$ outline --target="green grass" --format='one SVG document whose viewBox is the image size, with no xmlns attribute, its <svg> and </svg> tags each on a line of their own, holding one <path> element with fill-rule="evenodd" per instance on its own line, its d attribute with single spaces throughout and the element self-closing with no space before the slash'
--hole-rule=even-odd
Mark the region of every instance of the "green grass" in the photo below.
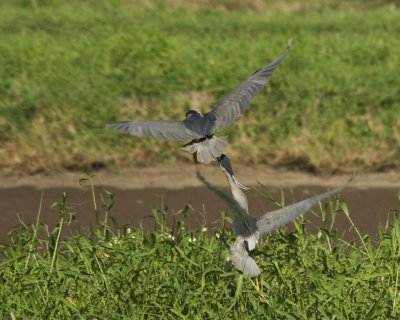
<svg viewBox="0 0 400 320">
<path fill-rule="evenodd" d="M 109 169 L 164 163 L 173 165 L 191 158 L 179 150 L 179 144 L 123 136 L 114 132 L 93 130 L 84 126 L 82 122 L 101 123 L 130 119 L 181 119 L 190 105 L 201 110 L 207 110 L 257 68 L 273 60 L 283 51 L 289 38 L 294 38 L 294 45 L 289 55 L 276 72 L 269 87 L 256 98 L 243 118 L 227 130 L 232 144 L 227 151 L 234 160 L 238 159 L 249 164 L 253 162 L 304 168 L 320 171 L 351 170 L 355 169 L 371 171 L 400 167 L 400 46 L 398 39 L 400 20 L 396 2 L 325 2 L 311 1 L 307 6 L 298 2 L 224 1 L 217 7 L 205 0 L 194 5 L 178 1 L 167 1 L 165 5 L 157 1 L 95 1 L 9 0 L 0 4 L 0 155 L 0 169 L 4 172 L 23 172 L 28 173 L 58 169 L 79 169 L 91 166 L 104 166 Z"/>
<path fill-rule="evenodd" d="M 310 234 L 303 219 L 298 221 L 292 231 L 284 228 L 272 234 L 257 247 L 256 260 L 263 272 L 257 279 L 244 276 L 234 270 L 224 270 L 229 246 L 235 241 L 229 225 L 230 219 L 223 215 L 225 223 L 219 233 L 212 235 L 202 230 L 188 232 L 180 218 L 188 214 L 186 209 L 173 214 L 161 209 L 152 211 L 158 228 L 150 232 L 128 229 L 122 234 L 110 228 L 112 200 L 111 194 L 105 194 L 103 206 L 95 205 L 97 212 L 104 221 L 87 233 L 70 236 L 60 236 L 69 223 L 71 215 L 68 211 L 68 198 L 64 193 L 54 209 L 59 215 L 59 224 L 53 228 L 39 223 L 32 225 L 22 225 L 11 232 L 9 242 L 1 246 L 3 257 L 0 263 L 0 318 L 9 320 L 11 312 L 17 319 L 398 319 L 400 315 L 399 281 L 400 277 L 400 220 L 395 219 L 392 226 L 383 226 L 376 241 L 360 234 L 358 241 L 347 243 L 331 228 L 337 214 L 349 215 L 346 205 L 341 199 L 332 200 L 315 210 L 326 226 Z"/>
</svg>

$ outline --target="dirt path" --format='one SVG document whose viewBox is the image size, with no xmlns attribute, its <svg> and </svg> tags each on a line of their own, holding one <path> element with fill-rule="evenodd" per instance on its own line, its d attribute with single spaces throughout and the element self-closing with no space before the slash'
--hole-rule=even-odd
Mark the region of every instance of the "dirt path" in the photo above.
<svg viewBox="0 0 400 320">
<path fill-rule="evenodd" d="M 189 164 L 178 169 L 161 167 L 157 168 L 141 168 L 118 174 L 114 174 L 107 172 L 97 172 L 94 181 L 96 185 L 106 185 L 121 189 L 144 189 L 149 188 L 180 189 L 190 187 L 201 187 L 202 183 L 196 178 L 196 169 Z M 255 185 L 259 182 L 271 187 L 284 188 L 291 188 L 305 185 L 327 187 L 337 186 L 346 183 L 353 174 L 348 174 L 328 176 L 319 176 L 307 173 L 272 169 L 266 166 L 235 166 L 235 174 L 240 182 L 246 185 Z M 33 186 L 39 189 L 59 187 L 79 187 L 79 180 L 88 176 L 82 173 L 61 172 L 50 175 L 40 175 L 16 177 L 8 177 L 0 176 L 0 188 L 13 188 L 23 186 Z M 356 174 L 355 178 L 350 186 L 358 189 L 379 188 L 400 188 L 400 172 L 386 172 L 382 173 Z M 203 175 L 211 182 L 219 186 L 227 186 L 226 178 L 216 166 L 200 167 Z"/>
<path fill-rule="evenodd" d="M 221 212 L 227 209 L 226 204 L 197 180 L 193 166 L 178 171 L 154 168 L 116 175 L 99 171 L 93 180 L 96 190 L 96 199 L 98 207 L 102 207 L 99 194 L 107 190 L 114 194 L 114 206 L 111 213 L 120 226 L 127 225 L 134 227 L 141 225 L 147 228 L 154 228 L 154 220 L 150 217 L 153 208 L 168 207 L 170 212 L 177 212 L 188 204 L 192 206 L 189 216 L 183 219 L 190 228 L 196 228 L 204 224 L 211 230 L 216 230 L 221 224 Z M 56 208 L 50 208 L 53 203 L 59 201 L 62 191 L 68 192 L 67 205 L 69 210 L 76 213 L 77 220 L 70 225 L 71 233 L 95 224 L 96 219 L 93 208 L 93 200 L 88 182 L 78 183 L 86 175 L 65 172 L 48 176 L 41 175 L 25 177 L 0 177 L 0 241 L 7 241 L 7 232 L 19 223 L 17 214 L 24 223 L 34 223 L 37 215 L 41 196 L 43 193 L 43 202 L 41 208 L 41 222 L 54 226 L 58 217 Z M 360 230 L 373 236 L 377 233 L 379 224 L 384 223 L 393 216 L 389 209 L 400 209 L 400 202 L 396 195 L 400 189 L 400 174 L 395 173 L 358 175 L 342 195 L 349 207 L 352 218 Z M 330 187 L 341 185 L 347 182 L 351 175 L 344 175 L 328 177 L 319 177 L 303 173 L 277 171 L 263 167 L 238 167 L 236 176 L 244 185 L 255 186 L 258 181 L 268 187 L 275 199 L 280 200 L 281 188 L 285 193 L 285 203 L 289 204 L 325 190 Z M 277 208 L 274 204 L 254 190 L 247 191 L 251 214 L 256 215 Z M 203 175 L 213 183 L 225 189 L 227 185 L 225 178 L 217 168 L 202 168 Z M 336 226 L 341 232 L 346 232 L 350 227 L 349 221 L 342 215 L 338 215 Z M 314 225 L 321 225 L 320 218 L 309 213 L 305 216 Z"/>
</svg>

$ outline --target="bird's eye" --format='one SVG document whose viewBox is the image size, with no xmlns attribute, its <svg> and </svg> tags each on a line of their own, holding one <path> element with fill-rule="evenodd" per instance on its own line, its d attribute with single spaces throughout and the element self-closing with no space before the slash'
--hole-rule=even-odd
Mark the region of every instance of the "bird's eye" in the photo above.
<svg viewBox="0 0 400 320">
<path fill-rule="evenodd" d="M 194 112 L 192 111 L 194 110 L 190 110 L 186 112 L 185 116 L 187 119 L 191 117 Z"/>
</svg>

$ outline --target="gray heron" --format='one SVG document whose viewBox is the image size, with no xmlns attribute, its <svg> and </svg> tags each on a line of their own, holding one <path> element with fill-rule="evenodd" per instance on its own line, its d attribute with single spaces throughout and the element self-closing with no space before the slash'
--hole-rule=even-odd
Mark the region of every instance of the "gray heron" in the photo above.
<svg viewBox="0 0 400 320">
<path fill-rule="evenodd" d="M 252 98 L 255 96 L 266 86 L 278 65 L 287 56 L 288 48 L 282 54 L 271 63 L 258 70 L 247 79 L 242 82 L 209 112 L 204 113 L 194 110 L 187 111 L 184 120 L 142 120 L 124 121 L 116 123 L 106 124 L 99 127 L 113 129 L 133 136 L 142 137 L 150 137 L 165 140 L 190 140 L 190 142 L 184 145 L 182 149 L 191 153 L 195 163 L 201 163 L 208 164 L 212 161 L 219 161 L 223 151 L 228 144 L 228 140 L 227 136 L 215 136 L 214 133 L 227 127 L 235 121 L 248 107 Z"/>
<path fill-rule="evenodd" d="M 227 166 L 227 158 L 224 162 L 220 162 L 220 168 L 227 178 L 230 185 L 233 198 L 213 186 L 198 172 L 198 178 L 209 188 L 215 192 L 226 201 L 235 213 L 233 226 L 236 237 L 236 240 L 230 248 L 231 259 L 235 267 L 246 275 L 255 276 L 259 275 L 261 271 L 254 259 L 250 256 L 250 252 L 254 250 L 260 238 L 272 231 L 282 226 L 287 224 L 308 211 L 315 205 L 329 197 L 342 191 L 345 187 L 339 187 L 276 210 L 265 213 L 257 217 L 250 216 L 248 208 L 248 201 L 245 195 L 235 182 L 233 178 L 231 165 Z"/>
</svg>

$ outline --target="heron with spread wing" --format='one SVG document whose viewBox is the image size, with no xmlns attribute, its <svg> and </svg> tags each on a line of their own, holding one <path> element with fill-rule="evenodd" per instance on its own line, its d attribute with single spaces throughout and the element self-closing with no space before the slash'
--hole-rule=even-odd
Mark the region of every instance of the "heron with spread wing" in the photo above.
<svg viewBox="0 0 400 320">
<path fill-rule="evenodd" d="M 315 205 L 333 195 L 342 191 L 344 187 L 339 187 L 285 207 L 266 213 L 258 217 L 253 217 L 249 214 L 247 197 L 237 185 L 234 180 L 232 167 L 228 158 L 225 156 L 224 160 L 220 162 L 220 168 L 227 178 L 231 188 L 233 199 L 222 191 L 209 184 L 202 175 L 198 171 L 198 178 L 209 188 L 215 192 L 222 198 L 223 198 L 236 214 L 234 218 L 234 231 L 236 236 L 236 240 L 230 249 L 231 258 L 236 268 L 247 275 L 254 276 L 260 275 L 261 271 L 254 259 L 250 256 L 250 252 L 255 248 L 260 238 L 270 232 L 282 226 L 287 224 L 308 211 Z"/>
<path fill-rule="evenodd" d="M 214 133 L 227 127 L 235 121 L 248 107 L 252 98 L 255 96 L 266 86 L 278 65 L 287 56 L 288 49 L 271 63 L 255 72 L 252 76 L 242 82 L 218 104 L 209 112 L 205 113 L 201 113 L 195 110 L 190 110 L 186 112 L 186 116 L 184 120 L 141 120 L 125 121 L 111 124 L 107 124 L 101 127 L 109 128 L 138 137 L 151 137 L 166 140 L 189 140 L 191 141 L 183 146 L 183 150 L 192 153 L 195 163 L 202 163 L 207 164 L 215 160 L 220 162 L 222 153 L 228 144 L 227 136 L 216 137 Z"/>
</svg>

